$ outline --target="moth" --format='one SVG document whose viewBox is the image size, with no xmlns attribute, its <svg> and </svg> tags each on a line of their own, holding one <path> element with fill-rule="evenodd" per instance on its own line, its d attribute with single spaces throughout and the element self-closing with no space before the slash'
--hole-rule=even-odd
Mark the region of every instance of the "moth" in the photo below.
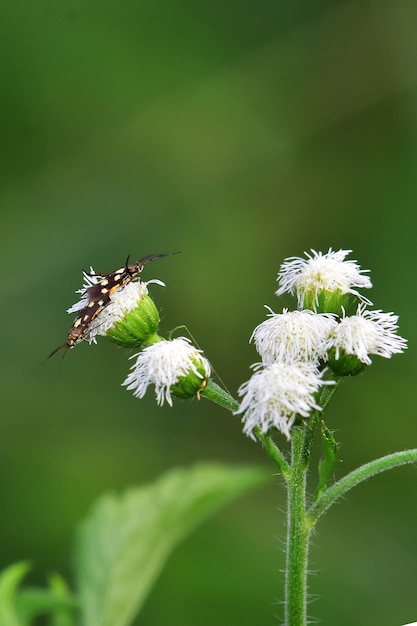
<svg viewBox="0 0 417 626">
<path fill-rule="evenodd" d="M 92 323 L 95 319 L 111 302 L 111 296 L 115 291 L 124 287 L 131 282 L 137 279 L 146 264 L 154 260 L 168 256 L 172 253 L 161 253 L 148 255 L 143 257 L 133 264 L 128 264 L 129 256 L 124 266 L 112 272 L 108 273 L 88 274 L 92 278 L 100 277 L 97 283 L 93 284 L 85 289 L 82 296 L 87 299 L 87 305 L 80 311 L 68 333 L 66 342 L 59 346 L 51 352 L 47 359 L 51 358 L 55 354 L 63 348 L 66 348 L 64 355 L 78 343 L 84 339 L 88 333 Z"/>
</svg>

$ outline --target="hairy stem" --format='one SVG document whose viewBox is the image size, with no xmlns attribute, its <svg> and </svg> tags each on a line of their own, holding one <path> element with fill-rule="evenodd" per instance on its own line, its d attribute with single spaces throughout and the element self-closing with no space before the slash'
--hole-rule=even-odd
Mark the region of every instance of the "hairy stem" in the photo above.
<svg viewBox="0 0 417 626">
<path fill-rule="evenodd" d="M 229 393 L 214 382 L 210 379 L 208 379 L 206 386 L 200 391 L 200 395 L 205 397 L 210 400 L 216 403 L 230 411 L 236 411 L 239 407 L 239 403 Z"/>
<path fill-rule="evenodd" d="M 314 526 L 317 521 L 337 500 L 345 495 L 352 488 L 371 477 L 382 472 L 407 464 L 417 462 L 417 449 L 412 449 L 391 454 L 365 464 L 354 470 L 338 481 L 321 494 L 317 501 L 312 505 L 308 512 L 311 525 Z"/>
<path fill-rule="evenodd" d="M 265 449 L 272 461 L 276 464 L 282 475 L 286 480 L 289 480 L 291 473 L 291 469 L 288 463 L 283 454 L 268 434 L 263 434 L 259 427 L 255 427 L 254 432 L 256 436 L 263 445 Z"/>
<path fill-rule="evenodd" d="M 295 428 L 292 434 L 292 452 L 290 477 L 287 481 L 288 496 L 287 519 L 286 570 L 285 591 L 285 626 L 305 626 L 307 622 L 307 579 L 309 539 L 311 528 L 306 517 L 306 480 L 307 468 L 303 458 L 305 451 L 305 433 L 303 428 Z"/>
</svg>

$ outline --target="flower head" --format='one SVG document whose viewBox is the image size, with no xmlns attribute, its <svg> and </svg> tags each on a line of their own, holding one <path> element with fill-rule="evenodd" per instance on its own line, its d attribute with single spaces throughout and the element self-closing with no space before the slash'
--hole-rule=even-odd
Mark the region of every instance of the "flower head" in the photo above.
<svg viewBox="0 0 417 626">
<path fill-rule="evenodd" d="M 254 366 L 255 372 L 249 381 L 243 384 L 239 390 L 239 395 L 244 397 L 236 414 L 243 414 L 244 433 L 255 439 L 253 431 L 258 426 L 264 434 L 272 428 L 278 428 L 288 439 L 290 435 L 290 429 L 297 415 L 307 418 L 313 409 L 320 410 L 316 402 L 315 395 L 322 384 L 332 384 L 332 381 L 322 381 L 322 372 L 319 372 L 313 363 L 309 362 L 285 363 L 280 362 L 267 365 L 258 364 Z"/>
<path fill-rule="evenodd" d="M 131 348 L 139 347 L 154 340 L 159 326 L 160 318 L 158 310 L 148 293 L 147 285 L 152 282 L 164 285 L 160 281 L 154 280 L 145 283 L 141 281 L 132 282 L 112 294 L 110 303 L 97 317 L 91 325 L 89 336 L 90 342 L 95 340 L 96 335 L 102 335 L 124 347 Z"/>
<path fill-rule="evenodd" d="M 148 284 L 155 283 L 164 286 L 162 282 L 156 279 L 145 282 L 137 279 L 115 289 L 110 295 L 107 302 L 94 318 L 83 338 L 90 343 L 96 343 L 96 337 L 102 335 L 125 347 L 139 347 L 155 335 L 160 321 L 158 310 L 148 294 Z M 84 284 L 82 288 L 76 291 L 81 295 L 80 300 L 70 307 L 66 312 L 71 313 L 85 310 L 88 312 L 92 302 L 89 289 L 102 281 L 104 277 L 94 274 L 94 270 L 91 266 L 90 273 L 83 271 Z"/>
<path fill-rule="evenodd" d="M 264 363 L 271 363 L 278 361 L 289 363 L 296 361 L 317 361 L 326 358 L 328 338 L 332 329 L 337 323 L 334 317 L 328 314 L 321 314 L 308 310 L 288 312 L 285 308 L 282 314 L 276 314 L 271 311 L 269 318 L 256 327 L 252 335 L 256 348 Z"/>
<path fill-rule="evenodd" d="M 311 249 L 311 254 L 305 253 L 307 258 L 292 257 L 287 259 L 282 265 L 278 275 L 279 287 L 275 294 L 280 295 L 287 292 L 297 296 L 299 308 L 306 308 L 328 312 L 340 312 L 340 305 L 346 304 L 346 297 L 352 294 L 367 304 L 372 304 L 353 287 L 370 288 L 372 284 L 370 278 L 364 274 L 368 270 L 361 270 L 357 262 L 353 260 L 344 260 L 352 250 L 344 250 L 334 251 L 330 248 L 326 255 Z"/>
<path fill-rule="evenodd" d="M 115 291 L 110 297 L 110 302 L 99 314 L 92 323 L 89 331 L 88 338 L 89 342 L 96 342 L 96 336 L 105 336 L 109 330 L 113 328 L 116 324 L 125 318 L 130 313 L 136 309 L 141 301 L 148 295 L 147 283 L 139 281 L 129 283 L 129 284 Z"/>
<path fill-rule="evenodd" d="M 334 357 L 331 361 L 331 367 L 336 371 L 341 368 L 345 369 L 346 355 L 354 358 L 362 364 L 367 365 L 372 363 L 370 355 L 376 355 L 389 358 L 394 354 L 401 353 L 406 349 L 407 343 L 405 339 L 397 335 L 398 323 L 398 316 L 393 313 L 385 313 L 379 310 L 366 310 L 364 306 L 359 306 L 356 315 L 343 317 L 340 322 L 332 331 L 329 341 L 329 348 L 334 350 Z M 352 359 L 348 359 L 350 366 L 352 365 Z"/>
<path fill-rule="evenodd" d="M 143 349 L 139 354 L 135 354 L 132 358 L 137 358 L 129 374 L 123 383 L 138 398 L 143 398 L 149 385 L 154 385 L 158 405 L 163 405 L 165 400 L 172 407 L 172 395 L 184 398 L 195 396 L 203 389 L 210 374 L 211 370 L 209 362 L 202 356 L 201 351 L 194 347 L 187 338 L 180 337 L 169 341 L 162 340 Z"/>
</svg>

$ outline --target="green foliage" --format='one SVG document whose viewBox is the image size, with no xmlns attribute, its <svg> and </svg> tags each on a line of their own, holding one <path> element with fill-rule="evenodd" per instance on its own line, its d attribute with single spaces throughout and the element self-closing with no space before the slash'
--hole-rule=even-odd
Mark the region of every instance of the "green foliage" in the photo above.
<svg viewBox="0 0 417 626">
<path fill-rule="evenodd" d="M 76 550 L 76 569 L 82 626 L 128 626 L 135 617 L 172 550 L 199 524 L 225 504 L 248 489 L 264 482 L 268 477 L 261 469 L 248 467 L 232 468 L 218 464 L 201 464 L 187 470 L 177 469 L 168 472 L 154 482 L 144 486 L 131 488 L 121 495 L 111 494 L 103 496 L 95 505 L 86 519 L 81 523 L 77 533 Z M 63 580 L 55 574 L 49 581 L 49 589 L 19 589 L 19 585 L 30 568 L 27 562 L 11 565 L 0 575 L 0 626 L 30 626 L 33 618 L 46 613 L 52 615 L 51 626 L 73 626 L 76 603 Z"/>
<path fill-rule="evenodd" d="M 4 626 L 21 626 L 27 622 L 19 620 L 16 603 L 17 588 L 22 579 L 28 571 L 29 567 L 28 563 L 23 562 L 12 565 L 3 572 L 0 578 L 0 623 Z"/>
<path fill-rule="evenodd" d="M 314 496 L 314 501 L 316 501 L 326 488 L 329 480 L 333 475 L 335 463 L 340 446 L 335 440 L 332 434 L 323 421 L 321 421 L 321 437 L 323 448 L 323 456 L 320 460 L 318 468 L 319 480 L 319 484 Z"/>
<path fill-rule="evenodd" d="M 50 351 L 64 340 L 72 319 L 64 310 L 75 301 L 82 268 L 108 272 L 126 259 L 159 250 L 183 250 L 183 254 L 143 271 L 143 279 L 160 278 L 167 289 L 151 286 L 166 328 L 185 322 L 233 393 L 246 378 L 255 352 L 247 338 L 264 316 L 263 302 L 277 311 L 293 303 L 272 296 L 281 258 L 311 249 L 352 247 L 358 260 L 372 270 L 377 305 L 400 313 L 401 333 L 410 339 L 410 353 L 390 364 L 380 361 L 336 395 L 327 423 L 344 443 L 334 477 L 376 455 L 416 444 L 415 389 L 417 330 L 412 279 L 416 274 L 415 244 L 417 225 L 417 74 L 414 0 L 261 2 L 180 2 L 5 0 L 1 12 L 2 117 L 1 170 L 2 345 L 0 352 L 2 395 L 0 458 L 1 485 L 0 569 L 23 555 L 36 556 L 36 571 L 64 570 L 68 557 L 65 541 L 76 511 L 83 511 L 92 494 L 203 459 L 263 461 L 262 449 L 239 435 L 239 421 L 208 402 L 178 402 L 162 411 L 149 396 L 141 403 L 119 387 L 130 365 L 124 352 L 102 343 L 89 349 L 85 344 L 39 368 Z M 322 532 L 311 548 L 312 562 L 321 574 L 311 577 L 309 591 L 316 600 L 311 609 L 321 624 L 390 626 L 416 620 L 415 565 L 417 561 L 415 475 L 411 467 L 401 471 L 401 489 L 395 471 L 358 490 L 347 506 L 330 512 L 342 520 L 337 532 Z M 282 541 L 283 489 L 273 507 L 265 489 L 255 508 L 229 512 L 235 538 L 228 558 L 240 564 L 230 585 L 230 566 L 218 570 L 210 608 L 193 572 L 175 562 L 171 575 L 180 587 L 190 589 L 190 603 L 179 616 L 157 601 L 147 604 L 147 625 L 187 626 L 276 625 L 279 564 L 269 562 L 283 555 L 270 545 L 272 536 Z M 216 543 L 223 541 L 224 528 L 216 524 L 211 531 Z M 250 581 L 244 562 L 256 567 L 262 561 Z M 213 619 L 214 605 L 224 604 Z"/>
<path fill-rule="evenodd" d="M 74 621 L 72 616 L 76 605 L 65 582 L 62 578 L 55 574 L 49 579 L 49 590 L 28 588 L 19 591 L 19 585 L 30 568 L 28 562 L 21 562 L 12 565 L 3 571 L 0 577 L 0 626 L 29 626 L 34 618 L 42 614 L 49 613 L 53 615 L 51 626 L 73 626 Z"/>
<path fill-rule="evenodd" d="M 157 576 L 174 547 L 201 522 L 227 502 L 249 488 L 265 480 L 265 474 L 258 469 L 239 468 L 235 469 L 220 465 L 196 465 L 190 470 L 176 469 L 168 472 L 155 482 L 143 487 L 129 489 L 123 495 L 108 495 L 99 500 L 88 517 L 80 527 L 77 545 L 77 570 L 83 626 L 127 626 L 140 608 Z"/>
</svg>

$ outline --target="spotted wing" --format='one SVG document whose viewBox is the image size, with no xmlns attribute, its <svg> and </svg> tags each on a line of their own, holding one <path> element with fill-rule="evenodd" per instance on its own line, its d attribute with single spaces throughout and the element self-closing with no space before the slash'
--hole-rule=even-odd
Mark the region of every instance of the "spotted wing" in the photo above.
<svg viewBox="0 0 417 626">
<path fill-rule="evenodd" d="M 73 324 L 68 334 L 68 343 L 74 345 L 85 337 L 92 323 L 99 313 L 110 304 L 110 296 L 119 288 L 128 282 L 130 278 L 124 269 L 123 270 L 104 275 L 102 279 L 97 283 L 92 285 L 86 289 L 85 294 L 88 300 L 88 304 L 82 309 Z"/>
</svg>

